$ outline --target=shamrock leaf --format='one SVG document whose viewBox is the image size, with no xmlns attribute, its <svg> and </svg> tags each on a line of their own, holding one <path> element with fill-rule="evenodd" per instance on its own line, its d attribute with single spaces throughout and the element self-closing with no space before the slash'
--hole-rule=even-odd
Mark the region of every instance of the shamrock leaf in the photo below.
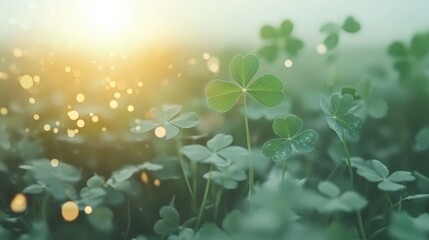
<svg viewBox="0 0 429 240">
<path fill-rule="evenodd" d="M 99 207 L 97 208 L 93 208 L 93 209 L 92 213 L 87 216 L 88 221 L 91 225 L 91 226 L 100 231 L 105 232 L 109 232 L 113 227 L 113 221 L 114 215 L 112 211 L 109 208 L 105 207 Z"/>
<path fill-rule="evenodd" d="M 197 114 L 193 112 L 184 113 L 180 113 L 182 107 L 178 105 L 164 105 L 161 107 L 152 109 L 151 114 L 154 120 L 143 120 L 137 119 L 132 122 L 130 131 L 134 133 L 144 133 L 155 129 L 155 133 L 157 137 L 167 139 L 165 140 L 171 139 L 178 135 L 180 131 L 180 128 L 191 128 L 195 126 L 199 123 L 199 119 Z M 161 130 L 157 133 L 157 129 Z"/>
<path fill-rule="evenodd" d="M 292 56 L 296 56 L 300 50 L 304 47 L 303 41 L 293 36 L 292 32 L 294 28 L 292 21 L 288 20 L 284 20 L 278 29 L 270 25 L 266 25 L 261 28 L 260 34 L 261 38 L 269 42 L 268 44 L 259 49 L 258 54 L 270 62 L 274 61 L 278 55 L 279 49 L 283 48 L 286 52 Z"/>
<path fill-rule="evenodd" d="M 326 36 L 323 42 L 324 46 L 329 50 L 331 50 L 335 48 L 339 44 L 341 32 L 354 33 L 358 32 L 361 28 L 360 24 L 354 17 L 350 16 L 345 19 L 345 20 L 341 26 L 337 24 L 333 23 L 328 23 L 323 25 L 320 29 L 321 32 L 326 34 Z"/>
<path fill-rule="evenodd" d="M 353 98 L 350 94 L 346 94 L 342 96 L 338 94 L 331 95 L 330 103 L 327 99 L 323 98 L 320 99 L 320 105 L 330 128 L 334 130 L 337 134 L 341 141 L 344 142 L 346 138 L 354 140 L 359 137 L 359 130 L 362 124 L 361 119 L 353 114 L 352 111 L 355 107 L 353 102 Z"/>
<path fill-rule="evenodd" d="M 359 31 L 361 27 L 359 22 L 354 18 L 354 17 L 350 16 L 346 18 L 342 26 L 342 29 L 346 32 L 351 33 L 355 33 Z"/>
<path fill-rule="evenodd" d="M 219 167 L 225 166 L 229 166 L 234 158 L 245 156 L 249 153 L 247 150 L 241 147 L 237 146 L 231 146 L 233 139 L 231 135 L 218 134 L 207 142 L 207 147 L 202 145 L 190 145 L 184 146 L 180 151 L 191 160 L 194 161 L 213 164 Z"/>
<path fill-rule="evenodd" d="M 224 167 L 218 167 L 218 170 L 208 172 L 203 175 L 204 178 L 213 180 L 214 183 L 221 186 L 226 189 L 234 189 L 238 187 L 238 182 L 246 179 L 246 174 L 244 170 L 240 168 L 239 168 L 235 165 L 230 165 L 232 166 Z"/>
<path fill-rule="evenodd" d="M 263 146 L 263 152 L 265 156 L 271 157 L 274 162 L 278 162 L 283 161 L 290 157 L 294 151 L 302 153 L 310 152 L 314 150 L 314 144 L 318 137 L 318 133 L 311 129 L 301 131 L 303 123 L 301 119 L 295 115 L 291 114 L 283 118 L 278 118 L 274 120 L 273 125 L 273 129 L 276 135 L 280 137 L 267 141 Z"/>
<path fill-rule="evenodd" d="M 193 229 L 189 228 L 183 228 L 185 229 L 180 229 L 179 234 L 180 235 L 170 235 L 168 238 L 168 240 L 192 240 L 196 239 L 195 232 Z"/>
<path fill-rule="evenodd" d="M 405 171 L 398 171 L 393 173 L 389 175 L 389 171 L 387 167 L 378 160 L 373 160 L 364 164 L 356 165 L 357 170 L 357 174 L 358 174 L 366 179 L 371 182 L 378 182 L 377 186 L 380 190 L 385 191 L 397 191 L 405 188 L 405 186 L 399 183 L 403 182 L 414 181 L 415 179 L 411 172 Z"/>
<path fill-rule="evenodd" d="M 327 197 L 319 206 L 318 211 L 323 213 L 342 212 L 346 212 L 359 211 L 367 205 L 367 200 L 355 192 L 351 191 L 347 191 L 340 195 L 340 189 L 334 184 L 328 181 L 323 181 L 318 184 L 318 190 Z"/>
<path fill-rule="evenodd" d="M 273 107 L 281 103 L 284 99 L 282 82 L 276 77 L 272 75 L 265 75 L 253 81 L 252 80 L 259 67 L 259 61 L 254 55 L 249 55 L 245 57 L 241 56 L 235 56 L 231 62 L 230 67 L 230 73 L 235 83 L 216 79 L 211 81 L 206 87 L 205 91 L 208 98 L 208 103 L 211 108 L 219 112 L 227 112 L 234 106 L 242 94 L 248 93 L 250 95 L 258 102 L 265 106 Z"/>
<path fill-rule="evenodd" d="M 40 193 L 42 188 L 43 189 L 50 193 L 56 198 L 62 200 L 68 198 L 74 199 L 78 197 L 73 186 L 74 183 L 78 182 L 81 178 L 81 173 L 78 169 L 71 165 L 61 162 L 57 167 L 53 167 L 48 159 L 41 159 L 30 162 L 28 165 L 21 165 L 20 168 L 24 169 L 30 172 L 33 178 L 36 180 L 37 184 L 29 185 L 24 191 L 28 193 Z"/>
<path fill-rule="evenodd" d="M 395 239 L 400 240 L 406 240 L 410 239 L 417 240 L 423 240 L 427 239 L 427 235 L 429 231 L 428 227 L 429 221 L 429 214 L 422 214 L 416 218 L 410 216 L 404 212 L 399 213 L 394 213 L 392 217 L 391 223 L 388 229 L 389 234 Z"/>
<path fill-rule="evenodd" d="M 428 149 L 429 149 L 429 126 L 428 126 L 421 129 L 420 130 L 415 137 L 415 149 L 418 151 L 424 151 Z"/>
<path fill-rule="evenodd" d="M 179 230 L 180 224 L 180 218 L 179 213 L 174 207 L 174 198 L 170 204 L 171 205 L 164 206 L 160 209 L 159 214 L 161 218 L 161 219 L 156 222 L 154 226 L 154 229 L 155 233 L 161 236 L 166 236 L 174 234 Z"/>
</svg>

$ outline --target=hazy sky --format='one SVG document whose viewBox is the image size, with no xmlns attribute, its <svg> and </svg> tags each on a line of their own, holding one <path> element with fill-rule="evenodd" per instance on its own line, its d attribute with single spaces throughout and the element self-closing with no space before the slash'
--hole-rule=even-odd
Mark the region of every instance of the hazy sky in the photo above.
<svg viewBox="0 0 429 240">
<path fill-rule="evenodd" d="M 76 0 L 72 1 L 44 0 L 22 0 L 18 1 L 0 0 L 0 41 L 22 43 L 35 39 L 40 42 L 59 45 L 72 42 L 83 42 L 99 45 L 105 42 L 145 41 L 159 38 L 184 41 L 209 43 L 220 47 L 232 44 L 248 44 L 252 46 L 258 44 L 258 35 L 260 27 L 264 24 L 279 25 L 283 19 L 291 19 L 295 24 L 295 34 L 311 43 L 322 42 L 322 35 L 318 32 L 321 25 L 329 21 L 341 23 L 347 16 L 352 15 L 362 22 L 362 31 L 348 41 L 348 44 L 385 44 L 395 39 L 408 40 L 414 32 L 429 30 L 429 0 L 305 0 L 172 0 Z"/>
</svg>

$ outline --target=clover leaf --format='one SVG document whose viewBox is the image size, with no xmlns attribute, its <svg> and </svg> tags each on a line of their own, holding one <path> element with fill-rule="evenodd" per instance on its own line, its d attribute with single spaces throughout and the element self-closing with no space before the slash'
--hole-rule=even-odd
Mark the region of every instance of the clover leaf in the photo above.
<svg viewBox="0 0 429 240">
<path fill-rule="evenodd" d="M 159 214 L 161 218 L 155 223 L 154 228 L 155 233 L 161 236 L 165 236 L 172 235 L 176 233 L 177 233 L 180 228 L 180 217 L 179 212 L 175 209 L 174 204 L 174 196 L 173 198 L 169 205 L 164 206 L 160 208 Z"/>
<path fill-rule="evenodd" d="M 310 152 L 314 150 L 314 145 L 318 138 L 318 133 L 311 129 L 301 131 L 303 124 L 302 120 L 294 114 L 291 114 L 285 117 L 275 119 L 272 127 L 275 133 L 279 138 L 272 139 L 266 142 L 263 146 L 263 152 L 265 156 L 271 157 L 274 162 L 278 162 L 283 161 L 290 157 L 294 151 L 296 152 L 303 153 Z"/>
<path fill-rule="evenodd" d="M 328 181 L 323 181 L 318 184 L 318 190 L 327 197 L 319 206 L 318 211 L 323 213 L 342 212 L 346 212 L 359 211 L 367 205 L 367 200 L 365 199 L 357 193 L 352 191 L 347 191 L 340 195 L 340 189 L 334 184 Z"/>
<path fill-rule="evenodd" d="M 283 91 L 283 84 L 278 78 L 272 75 L 265 75 L 253 81 L 252 80 L 259 67 L 259 61 L 254 55 L 249 55 L 245 57 L 241 56 L 235 56 L 231 62 L 230 67 L 230 74 L 235 82 L 226 81 L 217 79 L 210 81 L 206 87 L 205 91 L 208 98 L 208 105 L 213 109 L 219 112 L 227 112 L 236 104 L 242 94 L 248 94 L 261 104 L 268 107 L 272 107 L 276 106 L 282 102 L 284 98 Z"/>
<path fill-rule="evenodd" d="M 238 187 L 238 182 L 247 179 L 246 174 L 244 170 L 240 168 L 235 165 L 229 165 L 231 166 L 223 167 L 218 167 L 218 170 L 206 172 L 203 176 L 204 178 L 213 180 L 214 183 L 221 186 L 226 189 L 234 189 Z"/>
<path fill-rule="evenodd" d="M 196 162 L 209 163 L 213 164 L 217 166 L 229 166 L 234 158 L 245 156 L 249 153 L 245 148 L 237 146 L 231 146 L 233 139 L 231 135 L 218 134 L 207 142 L 207 147 L 202 145 L 189 145 L 182 147 L 181 152 L 191 160 Z"/>
<path fill-rule="evenodd" d="M 156 129 L 157 127 L 161 127 L 165 130 L 165 134 L 157 135 L 158 137 L 163 138 L 167 140 L 173 138 L 179 134 L 181 128 L 190 128 L 194 127 L 199 124 L 199 119 L 197 114 L 193 112 L 184 113 L 180 113 L 183 108 L 179 105 L 164 105 L 159 108 L 152 109 L 151 114 L 154 120 L 142 120 L 138 119 L 134 120 L 131 124 L 131 132 L 136 133 L 144 133 Z"/>
<path fill-rule="evenodd" d="M 356 165 L 357 170 L 357 174 L 363 177 L 369 181 L 378 183 L 377 187 L 383 191 L 397 191 L 405 188 L 405 186 L 399 183 L 401 183 L 410 181 L 414 181 L 415 179 L 411 172 L 405 171 L 398 171 L 393 173 L 389 175 L 389 171 L 387 167 L 378 160 L 373 160 L 362 164 Z"/>
<path fill-rule="evenodd" d="M 362 124 L 361 119 L 352 113 L 353 109 L 356 107 L 353 102 L 353 98 L 351 94 L 346 94 L 342 96 L 338 94 L 333 94 L 330 99 L 329 103 L 327 99 L 323 98 L 320 99 L 320 105 L 330 128 L 334 130 L 343 143 L 346 139 L 356 140 L 359 136 L 359 130 Z"/>
<path fill-rule="evenodd" d="M 41 193 L 40 189 L 43 189 L 52 194 L 56 198 L 62 200 L 67 198 L 76 199 L 77 197 L 76 191 L 73 184 L 78 182 L 81 178 L 81 173 L 78 169 L 71 165 L 61 162 L 57 167 L 53 167 L 48 159 L 41 159 L 33 161 L 26 165 L 21 165 L 20 168 L 27 170 L 36 181 L 38 183 L 28 186 L 23 192 L 30 193 Z"/>
<path fill-rule="evenodd" d="M 268 42 L 268 44 L 262 47 L 257 53 L 266 60 L 270 62 L 274 61 L 277 57 L 279 53 L 279 50 L 284 49 L 288 54 L 292 56 L 296 56 L 301 49 L 302 49 L 304 45 L 303 41 L 293 36 L 292 34 L 294 26 L 291 20 L 284 20 L 278 29 L 272 26 L 268 25 L 263 26 L 260 31 L 260 37 Z"/>
<path fill-rule="evenodd" d="M 429 149 L 429 126 L 428 126 L 419 130 L 419 131 L 415 137 L 415 149 L 418 151 L 424 151 L 428 149 Z"/>
<path fill-rule="evenodd" d="M 429 232 L 428 226 L 429 222 L 429 215 L 425 213 L 420 215 L 416 219 L 410 216 L 404 212 L 394 213 L 392 216 L 391 223 L 388 229 L 389 234 L 395 239 L 400 240 L 406 240 L 410 239 L 417 240 L 423 240 L 427 239 L 427 235 Z"/>
<path fill-rule="evenodd" d="M 335 48 L 339 44 L 341 32 L 353 33 L 357 33 L 361 28 L 360 24 L 354 17 L 350 16 L 345 19 L 346 20 L 342 23 L 344 24 L 339 25 L 335 23 L 328 23 L 323 25 L 320 29 L 321 32 L 326 34 L 326 36 L 323 42 L 324 46 L 329 50 L 331 50 Z"/>
</svg>

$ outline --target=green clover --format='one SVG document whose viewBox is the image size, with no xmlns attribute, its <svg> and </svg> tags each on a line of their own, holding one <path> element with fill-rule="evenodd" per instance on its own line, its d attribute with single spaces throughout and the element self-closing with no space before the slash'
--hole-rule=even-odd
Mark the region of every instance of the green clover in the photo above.
<svg viewBox="0 0 429 240">
<path fill-rule="evenodd" d="M 259 61 L 254 55 L 249 55 L 245 57 L 241 56 L 235 56 L 231 62 L 229 70 L 232 77 L 235 82 L 226 81 L 217 79 L 210 82 L 208 84 L 205 91 L 208 98 L 208 105 L 213 109 L 219 112 L 227 112 L 236 104 L 242 94 L 249 94 L 258 102 L 267 107 L 273 107 L 281 103 L 284 99 L 282 82 L 276 77 L 272 75 L 265 75 L 253 81 L 252 80 L 259 68 Z"/>
<path fill-rule="evenodd" d="M 318 184 L 318 190 L 328 198 L 324 198 L 326 200 L 321 202 L 318 208 L 318 211 L 323 213 L 342 212 L 347 212 L 358 211 L 365 207 L 368 203 L 366 199 L 361 196 L 357 193 L 352 191 L 347 191 L 340 195 L 340 189 L 334 184 L 328 181 L 323 181 Z"/>
<path fill-rule="evenodd" d="M 320 98 L 320 105 L 330 128 L 334 130 L 342 142 L 344 142 L 346 138 L 354 140 L 359 137 L 359 130 L 362 124 L 361 119 L 353 114 L 352 111 L 357 107 L 353 102 L 353 96 L 349 94 L 346 94 L 342 96 L 339 94 L 335 94 L 330 97 L 330 102 L 325 98 Z"/>
<path fill-rule="evenodd" d="M 268 45 L 261 48 L 258 53 L 265 59 L 270 62 L 274 61 L 277 57 L 280 49 L 284 48 L 287 53 L 292 56 L 296 56 L 303 47 L 304 46 L 303 41 L 293 36 L 292 33 L 294 27 L 292 22 L 289 20 L 284 20 L 278 29 L 270 25 L 266 25 L 261 28 L 260 35 L 262 39 L 269 41 Z"/>
<path fill-rule="evenodd" d="M 167 140 L 173 138 L 179 134 L 181 128 L 191 128 L 195 126 L 199 123 L 199 119 L 197 114 L 193 112 L 183 113 L 179 113 L 183 108 L 179 105 L 164 105 L 161 107 L 152 109 L 151 113 L 154 120 L 142 120 L 138 119 L 134 120 L 131 124 L 131 132 L 136 133 L 144 133 L 155 129 L 155 135 L 160 138 L 163 138 Z"/>
<path fill-rule="evenodd" d="M 357 170 L 357 174 L 363 177 L 371 182 L 378 182 L 377 186 L 380 190 L 385 191 L 397 191 L 405 188 L 405 186 L 399 183 L 403 182 L 414 181 L 415 179 L 411 172 L 405 171 L 398 171 L 393 173 L 389 175 L 389 171 L 387 167 L 378 160 L 374 160 L 361 164 L 356 165 Z"/>
<path fill-rule="evenodd" d="M 314 150 L 314 145 L 318 137 L 318 133 L 311 129 L 309 129 L 302 131 L 303 122 L 300 118 L 293 114 L 291 114 L 285 117 L 275 119 L 272 127 L 275 133 L 279 138 L 272 139 L 266 142 L 263 146 L 263 152 L 265 156 L 271 157 L 274 162 L 278 162 L 283 161 L 290 157 L 294 151 L 302 153 L 310 152 Z"/>
<path fill-rule="evenodd" d="M 335 23 L 328 23 L 323 25 L 320 29 L 321 32 L 326 34 L 326 36 L 323 42 L 324 46 L 329 50 L 333 49 L 339 44 L 340 40 L 340 35 L 342 31 L 349 33 L 356 33 L 360 31 L 361 27 L 360 23 L 354 18 L 354 17 L 350 16 L 345 19 L 345 20 L 342 25 L 339 25 Z"/>
<path fill-rule="evenodd" d="M 240 168 L 235 165 L 230 165 L 232 166 L 222 167 L 218 167 L 218 170 L 206 172 L 203 176 L 204 178 L 213 180 L 214 183 L 221 186 L 225 189 L 234 189 L 238 187 L 238 182 L 247 179 L 246 174 L 244 170 Z"/>
<path fill-rule="evenodd" d="M 248 155 L 248 151 L 244 148 L 237 146 L 231 146 L 233 139 L 231 135 L 218 134 L 207 142 L 207 147 L 202 145 L 197 144 L 184 146 L 180 151 L 191 160 L 196 162 L 209 163 L 213 164 L 219 167 L 225 166 L 229 166 L 234 158 L 240 157 Z"/>
</svg>

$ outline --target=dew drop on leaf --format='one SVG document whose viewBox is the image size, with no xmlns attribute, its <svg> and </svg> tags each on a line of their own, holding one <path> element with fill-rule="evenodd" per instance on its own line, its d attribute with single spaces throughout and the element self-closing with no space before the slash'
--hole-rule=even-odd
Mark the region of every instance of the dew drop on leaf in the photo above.
<svg viewBox="0 0 429 240">
<path fill-rule="evenodd" d="M 12 200 L 10 204 L 10 207 L 13 212 L 17 213 L 21 213 L 25 211 L 27 207 L 27 200 L 25 195 L 21 193 L 19 193 L 15 195 L 15 196 Z"/>
<path fill-rule="evenodd" d="M 77 204 L 72 201 L 67 201 L 62 205 L 61 212 L 63 219 L 68 222 L 72 222 L 72 221 L 76 220 L 79 215 L 79 210 Z"/>
</svg>

